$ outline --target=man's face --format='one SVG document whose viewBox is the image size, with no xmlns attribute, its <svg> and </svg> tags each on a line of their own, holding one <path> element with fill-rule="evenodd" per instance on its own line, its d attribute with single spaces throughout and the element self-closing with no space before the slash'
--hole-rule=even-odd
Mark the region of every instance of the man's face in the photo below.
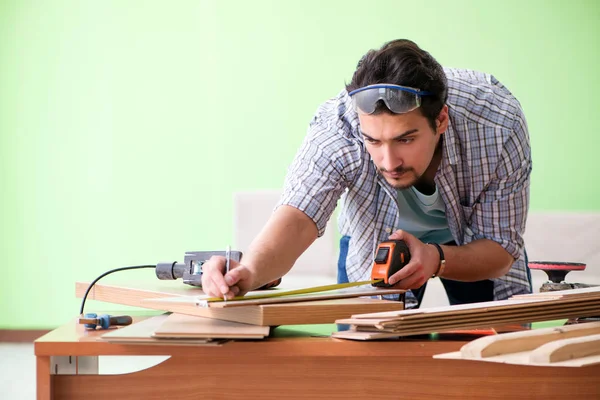
<svg viewBox="0 0 600 400">
<path fill-rule="evenodd" d="M 403 189 L 413 186 L 423 175 L 427 170 L 432 160 L 441 134 L 446 130 L 448 122 L 447 108 L 445 105 L 437 120 L 437 129 L 434 131 L 419 109 L 414 110 L 405 114 L 395 114 L 383 113 L 372 115 L 359 113 L 360 129 L 367 149 L 379 171 L 389 184 L 396 188 Z"/>
</svg>

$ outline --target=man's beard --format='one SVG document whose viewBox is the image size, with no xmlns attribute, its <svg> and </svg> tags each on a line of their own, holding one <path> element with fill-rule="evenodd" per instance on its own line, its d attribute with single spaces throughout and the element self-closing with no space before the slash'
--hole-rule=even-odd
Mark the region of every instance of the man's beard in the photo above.
<svg viewBox="0 0 600 400">
<path fill-rule="evenodd" d="M 397 189 L 405 189 L 409 188 L 413 186 L 418 182 L 421 177 L 417 175 L 413 168 L 398 167 L 391 171 L 378 167 L 378 170 L 390 185 Z M 412 178 L 407 182 L 400 183 L 392 177 L 384 175 L 383 172 L 394 172 L 402 175 L 398 178 L 404 181 L 408 178 Z"/>
</svg>

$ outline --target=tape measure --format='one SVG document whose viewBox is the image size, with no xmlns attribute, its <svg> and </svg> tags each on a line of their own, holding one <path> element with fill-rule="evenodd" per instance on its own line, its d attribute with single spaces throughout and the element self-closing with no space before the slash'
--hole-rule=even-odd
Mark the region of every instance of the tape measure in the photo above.
<svg viewBox="0 0 600 400">
<path fill-rule="evenodd" d="M 284 291 L 275 291 L 267 293 L 263 293 L 241 296 L 237 296 L 226 301 L 247 300 L 252 300 L 278 297 L 294 295 L 310 294 L 314 293 L 330 291 L 351 287 L 353 287 L 371 284 L 376 284 L 382 281 L 381 279 L 376 279 L 374 280 L 364 281 L 344 283 L 319 286 L 307 288 Z M 212 297 L 210 298 L 202 299 L 202 301 L 211 302 L 223 302 L 225 299 L 218 297 Z"/>
<path fill-rule="evenodd" d="M 238 296 L 228 300 L 218 297 L 203 299 L 203 302 L 218 302 L 242 300 L 250 300 L 270 298 L 295 295 L 309 294 L 365 285 L 370 285 L 378 287 L 392 287 L 389 283 L 389 278 L 410 262 L 410 252 L 408 247 L 404 241 L 400 240 L 389 240 L 380 243 L 377 248 L 372 267 L 371 280 L 327 285 L 301 289 L 286 291 L 278 291 L 242 296 Z"/>
</svg>

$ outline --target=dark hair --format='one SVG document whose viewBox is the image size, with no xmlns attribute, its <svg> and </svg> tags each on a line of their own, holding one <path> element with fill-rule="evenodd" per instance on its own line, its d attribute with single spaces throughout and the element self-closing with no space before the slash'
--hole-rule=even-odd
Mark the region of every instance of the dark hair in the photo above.
<svg viewBox="0 0 600 400">
<path fill-rule="evenodd" d="M 420 110 L 434 130 L 436 129 L 436 120 L 447 99 L 447 79 L 442 67 L 429 53 L 423 50 L 414 42 L 404 39 L 387 42 L 379 50 L 371 50 L 360 59 L 351 81 L 346 87 L 347 92 L 369 85 L 381 83 L 388 83 L 416 88 L 433 93 L 434 95 L 422 96 Z M 392 113 L 380 99 L 374 114 L 383 112 Z"/>
</svg>

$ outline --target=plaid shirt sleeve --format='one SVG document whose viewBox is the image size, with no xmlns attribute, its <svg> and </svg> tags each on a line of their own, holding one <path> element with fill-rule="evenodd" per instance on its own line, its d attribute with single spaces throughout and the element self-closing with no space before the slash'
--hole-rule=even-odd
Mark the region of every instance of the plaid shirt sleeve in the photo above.
<svg viewBox="0 0 600 400">
<path fill-rule="evenodd" d="M 326 225 L 334 210 L 341 195 L 354 179 L 360 163 L 360 147 L 355 141 L 348 137 L 340 126 L 341 122 L 337 113 L 331 112 L 331 108 L 335 106 L 335 100 L 333 99 L 323 105 L 311 122 L 307 134 L 286 175 L 283 193 L 277 206 L 287 205 L 297 208 L 313 220 L 317 227 L 319 236 L 323 235 Z"/>
<path fill-rule="evenodd" d="M 506 136 L 499 156 L 498 163 L 486 189 L 481 194 L 478 201 L 474 205 L 471 223 L 469 227 L 473 233 L 473 239 L 485 238 L 496 241 L 516 259 L 520 257 L 524 243 L 523 236 L 529 204 L 530 174 L 532 169 L 528 131 L 525 117 L 519 107 L 519 111 L 515 116 L 513 127 Z"/>
</svg>

